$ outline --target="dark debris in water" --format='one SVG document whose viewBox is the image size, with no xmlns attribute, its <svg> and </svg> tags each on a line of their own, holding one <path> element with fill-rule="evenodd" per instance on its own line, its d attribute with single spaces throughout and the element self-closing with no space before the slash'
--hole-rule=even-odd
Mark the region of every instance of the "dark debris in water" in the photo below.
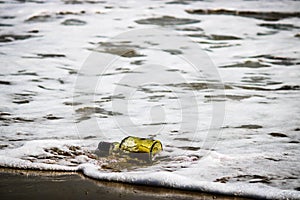
<svg viewBox="0 0 300 200">
<path fill-rule="evenodd" d="M 273 35 L 279 32 L 277 31 L 267 31 L 265 32 L 259 32 L 255 35 L 260 36 L 264 36 Z"/>
<path fill-rule="evenodd" d="M 145 55 L 143 55 L 138 53 L 137 49 L 141 49 L 141 47 L 137 45 L 131 44 L 131 42 L 127 41 L 124 41 L 120 42 L 114 42 L 116 43 L 108 42 L 100 42 L 98 47 L 94 49 L 89 49 L 91 50 L 99 52 L 111 54 L 129 58 L 134 57 L 140 57 Z"/>
<path fill-rule="evenodd" d="M 159 90 L 155 89 L 152 89 L 145 87 L 140 86 L 138 89 L 138 91 L 141 91 L 149 94 L 158 93 L 169 93 L 173 92 L 171 90 L 163 89 L 157 89 Z"/>
<path fill-rule="evenodd" d="M 7 112 L 0 112 L 0 116 L 10 116 L 11 114 Z"/>
<path fill-rule="evenodd" d="M 198 23 L 201 21 L 199 20 L 184 18 L 178 18 L 171 16 L 163 16 L 161 17 L 151 18 L 136 20 L 135 22 L 139 24 L 143 24 L 158 25 L 163 26 L 180 25 L 189 24 Z"/>
<path fill-rule="evenodd" d="M 21 135 L 24 136 L 33 136 L 33 134 L 31 133 L 21 132 L 17 132 L 16 135 L 21 136 Z"/>
<path fill-rule="evenodd" d="M 100 98 L 102 99 L 95 101 L 95 103 L 110 102 L 114 99 L 125 99 L 125 96 L 121 94 L 117 95 L 114 95 L 104 96 Z"/>
<path fill-rule="evenodd" d="M 0 80 L 0 85 L 11 85 L 11 82 L 7 81 Z"/>
<path fill-rule="evenodd" d="M 268 134 L 274 137 L 289 137 L 285 134 L 276 132 L 273 132 L 271 133 Z"/>
<path fill-rule="evenodd" d="M 183 54 L 183 52 L 179 50 L 175 49 L 164 49 L 166 50 L 162 50 L 169 53 L 172 55 L 178 55 Z"/>
<path fill-rule="evenodd" d="M 140 72 L 134 71 L 129 69 L 119 70 L 116 69 L 116 72 L 106 73 L 101 74 L 101 76 L 110 76 L 118 74 L 133 73 L 142 73 Z"/>
<path fill-rule="evenodd" d="M 48 22 L 52 21 L 56 19 L 60 19 L 64 17 L 64 16 L 71 15 L 81 15 L 87 13 L 83 10 L 81 11 L 76 12 L 72 11 L 60 11 L 55 13 L 43 12 L 32 16 L 25 20 L 25 22 L 35 23 L 40 22 Z"/>
<path fill-rule="evenodd" d="M 228 40 L 241 40 L 242 38 L 236 36 L 228 35 L 220 35 L 214 34 L 208 35 L 201 33 L 195 33 L 193 34 L 189 34 L 186 36 L 190 37 L 201 38 L 205 38 L 211 40 L 219 41 Z"/>
<path fill-rule="evenodd" d="M 80 108 L 75 111 L 78 113 L 91 114 L 95 113 L 109 115 L 111 116 L 116 115 L 121 115 L 121 113 L 116 112 L 108 111 L 102 108 L 98 107 L 82 107 L 84 108 Z"/>
<path fill-rule="evenodd" d="M 250 124 L 246 125 L 242 125 L 234 128 L 238 128 L 251 129 L 257 129 L 264 128 L 260 125 Z"/>
<path fill-rule="evenodd" d="M 299 144 L 300 142 L 295 140 L 293 140 L 288 143 L 295 144 Z"/>
<path fill-rule="evenodd" d="M 26 35 L 10 34 L 2 34 L 4 35 L 0 35 L 0 43 L 12 42 L 18 40 L 23 40 L 33 37 L 32 35 Z"/>
<path fill-rule="evenodd" d="M 184 147 L 177 147 L 180 149 L 192 151 L 197 151 L 201 149 L 200 147 L 186 146 L 182 146 Z"/>
<path fill-rule="evenodd" d="M 236 100 L 239 101 L 245 99 L 251 98 L 251 95 L 231 95 L 227 94 L 229 95 L 205 95 L 204 97 L 214 101 L 226 101 L 226 99 L 232 100 Z"/>
<path fill-rule="evenodd" d="M 28 33 L 39 33 L 39 30 L 35 29 L 28 31 Z"/>
<path fill-rule="evenodd" d="M 53 58 L 66 57 L 64 54 L 51 54 L 47 53 L 47 54 L 42 53 L 38 53 L 37 56 L 41 58 Z"/>
<path fill-rule="evenodd" d="M 272 89 L 272 88 L 259 87 L 255 86 L 238 85 L 236 85 L 236 87 L 248 90 L 265 91 L 281 91 L 296 90 L 300 90 L 300 86 L 298 85 L 284 85 L 280 87 Z"/>
<path fill-rule="evenodd" d="M 192 90 L 201 90 L 208 89 L 208 87 L 206 83 L 196 82 L 192 82 L 194 83 L 183 83 L 173 84 L 169 84 L 166 86 L 177 87 L 181 87 L 185 89 Z"/>
<path fill-rule="evenodd" d="M 69 148 L 64 150 L 56 147 L 46 148 L 44 150 L 45 152 L 50 153 L 54 155 L 58 155 L 62 156 L 73 157 L 81 155 L 84 155 L 84 153 L 80 147 L 78 146 L 69 146 L 67 147 Z"/>
<path fill-rule="evenodd" d="M 75 106 L 80 105 L 83 103 L 77 102 L 65 102 L 62 104 L 69 106 Z"/>
<path fill-rule="evenodd" d="M 240 46 L 240 44 L 224 44 L 218 45 L 219 44 L 210 46 L 210 48 L 216 49 L 217 48 L 226 48 L 236 46 Z"/>
<path fill-rule="evenodd" d="M 186 27 L 184 28 L 178 28 L 175 30 L 182 31 L 187 31 L 196 32 L 203 31 L 203 29 L 199 27 Z"/>
<path fill-rule="evenodd" d="M 25 118 L 21 117 L 12 117 L 14 118 L 10 118 L 15 122 L 19 122 L 17 123 L 22 122 L 34 122 L 34 119 Z"/>
<path fill-rule="evenodd" d="M 10 145 L 4 144 L 0 144 L 0 148 L 1 150 L 6 148 Z"/>
<path fill-rule="evenodd" d="M 81 116 L 77 119 L 77 122 L 79 122 L 90 119 L 93 114 L 98 114 L 95 116 L 102 118 L 108 118 L 110 116 L 122 115 L 122 113 L 110 111 L 104 109 L 99 107 L 83 107 L 78 109 L 74 111 Z"/>
<path fill-rule="evenodd" d="M 83 10 L 82 10 L 78 12 L 70 11 L 60 11 L 55 14 L 59 15 L 77 15 L 84 14 L 87 12 Z"/>
<path fill-rule="evenodd" d="M 0 27 L 9 27 L 14 26 L 12 24 L 8 24 L 0 23 Z"/>
<path fill-rule="evenodd" d="M 276 30 L 286 30 L 299 29 L 300 27 L 296 26 L 292 24 L 288 24 L 274 23 L 263 23 L 258 25 L 260 26 Z"/>
<path fill-rule="evenodd" d="M 18 123 L 23 123 L 34 122 L 34 119 L 22 117 L 13 117 L 10 115 L 0 115 L 0 121 L 7 125 L 7 124 Z"/>
<path fill-rule="evenodd" d="M 193 33 L 191 34 L 186 35 L 189 37 L 202 38 L 208 38 L 210 37 L 202 33 Z"/>
<path fill-rule="evenodd" d="M 66 4 L 87 4 L 85 3 L 93 4 L 100 3 L 104 3 L 107 1 L 92 0 L 64 0 L 62 1 Z"/>
<path fill-rule="evenodd" d="M 262 86 L 269 85 L 277 85 L 282 84 L 282 82 L 276 81 L 272 81 L 271 78 L 265 75 L 256 75 L 252 76 L 247 76 L 243 77 L 241 82 L 250 83 L 256 85 L 264 85 Z"/>
<path fill-rule="evenodd" d="M 175 124 L 177 123 L 173 123 L 161 122 L 156 122 L 154 123 L 145 123 L 141 125 L 146 126 L 153 126 L 164 125 L 171 124 Z"/>
<path fill-rule="evenodd" d="M 271 63 L 272 64 L 288 66 L 293 65 L 299 64 L 299 61 L 297 64 L 297 59 L 295 58 L 285 57 L 269 55 L 268 54 L 266 55 L 261 55 L 251 57 L 253 58 L 261 58 L 265 60 L 265 62 Z"/>
<path fill-rule="evenodd" d="M 53 16 L 49 15 L 51 14 L 46 14 L 42 13 L 41 14 L 32 16 L 30 17 L 26 20 L 24 21 L 29 22 L 46 22 L 51 21 L 53 20 Z"/>
<path fill-rule="evenodd" d="M 267 157 L 264 159 L 270 160 L 275 162 L 282 161 L 282 159 L 273 158 L 269 157 Z"/>
<path fill-rule="evenodd" d="M 191 142 L 192 140 L 188 138 L 180 137 L 176 138 L 174 138 L 174 140 L 181 141 L 186 141 Z"/>
<path fill-rule="evenodd" d="M 142 60 L 138 60 L 130 62 L 130 64 L 135 65 L 142 65 L 144 61 Z"/>
<path fill-rule="evenodd" d="M 51 120 L 55 120 L 62 119 L 62 117 L 58 117 L 52 114 L 49 114 L 43 117 L 46 119 Z"/>
<path fill-rule="evenodd" d="M 14 100 L 11 102 L 18 104 L 26 104 L 30 102 L 28 99 L 17 99 L 19 100 Z"/>
<path fill-rule="evenodd" d="M 176 87 L 180 87 L 187 90 L 197 90 L 214 89 L 232 89 L 232 87 L 228 85 L 223 85 L 210 83 L 198 82 L 193 82 L 189 83 L 182 83 L 172 84 L 168 84 L 165 86 Z"/>
<path fill-rule="evenodd" d="M 15 0 L 21 3 L 26 3 L 30 2 L 37 3 L 44 3 L 44 1 L 42 0 Z"/>
<path fill-rule="evenodd" d="M 165 4 L 173 4 L 186 5 L 190 4 L 190 2 L 194 1 L 192 0 L 175 0 L 173 1 L 168 2 Z"/>
<path fill-rule="evenodd" d="M 221 177 L 223 178 L 218 178 L 214 180 L 214 182 L 227 183 L 230 179 L 230 177 Z"/>
<path fill-rule="evenodd" d="M 39 75 L 35 72 L 32 72 L 24 70 L 20 70 L 16 73 L 12 73 L 11 75 L 18 76 L 37 76 Z"/>
<path fill-rule="evenodd" d="M 279 88 L 273 89 L 277 91 L 282 90 L 300 90 L 300 86 L 298 85 L 285 85 Z"/>
<path fill-rule="evenodd" d="M 57 67 L 61 69 L 67 70 L 69 74 L 77 74 L 78 73 L 77 70 L 71 68 L 65 67 Z"/>
<path fill-rule="evenodd" d="M 248 181 L 250 183 L 263 183 L 267 184 L 270 183 L 271 180 L 272 179 L 266 176 L 256 175 L 237 175 L 239 176 L 229 177 L 228 176 L 215 179 L 214 182 L 227 183 L 227 182 L 238 181 Z"/>
<path fill-rule="evenodd" d="M 66 20 L 61 23 L 62 25 L 71 26 L 79 26 L 87 24 L 88 23 L 82 20 L 76 19 L 68 19 Z"/>
<path fill-rule="evenodd" d="M 236 178 L 237 181 L 241 181 L 248 180 L 250 184 L 251 183 L 268 183 L 266 184 L 270 183 L 271 180 L 272 179 L 266 176 L 256 175 L 239 175 L 233 178 Z"/>
<path fill-rule="evenodd" d="M 11 16 L 7 15 L 6 15 L 4 16 L 0 16 L 0 19 L 13 19 L 17 17 L 12 15 Z"/>
<path fill-rule="evenodd" d="M 217 35 L 213 34 L 209 36 L 208 35 L 209 39 L 214 40 L 238 40 L 242 39 L 242 38 L 234 36 L 224 35 Z"/>
<path fill-rule="evenodd" d="M 222 68 L 257 68 L 270 67 L 270 65 L 259 63 L 261 62 L 255 61 L 248 61 L 250 60 L 240 63 L 229 65 L 219 66 Z"/>
<path fill-rule="evenodd" d="M 297 60 L 294 58 L 284 57 L 276 56 L 267 54 L 265 55 L 260 55 L 251 57 L 254 58 L 264 58 L 274 60 L 290 61 L 292 61 Z"/>
<path fill-rule="evenodd" d="M 296 17 L 296 18 L 300 18 L 300 12 L 286 12 L 266 11 L 247 11 L 237 10 L 219 9 L 191 9 L 185 11 L 190 14 L 210 15 L 229 15 L 245 17 L 259 19 L 267 21 L 277 21 L 282 19 Z"/>
<path fill-rule="evenodd" d="M 145 98 L 149 99 L 149 101 L 157 101 L 161 99 L 166 98 L 166 96 L 164 95 L 151 95 Z"/>
<path fill-rule="evenodd" d="M 44 85 L 38 85 L 39 88 L 46 90 L 55 90 L 55 89 L 43 86 Z"/>
<path fill-rule="evenodd" d="M 90 136 L 83 137 L 83 139 L 93 139 L 98 137 L 92 135 Z"/>
</svg>

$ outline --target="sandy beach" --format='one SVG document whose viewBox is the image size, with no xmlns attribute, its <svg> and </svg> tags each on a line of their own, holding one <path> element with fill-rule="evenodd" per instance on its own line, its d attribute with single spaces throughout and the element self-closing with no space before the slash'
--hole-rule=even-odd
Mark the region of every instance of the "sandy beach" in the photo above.
<svg viewBox="0 0 300 200">
<path fill-rule="evenodd" d="M 5 168 L 0 168 L 0 175 L 1 179 L 0 190 L 1 199 L 99 199 L 112 200 L 116 199 L 129 200 L 152 199 L 156 200 L 169 199 L 179 200 L 194 199 L 201 199 L 238 200 L 246 199 L 247 198 L 242 198 L 210 194 L 198 192 L 185 191 L 155 187 L 150 187 L 126 184 L 93 180 L 75 172 L 57 172 L 25 170 L 20 170 Z"/>
</svg>

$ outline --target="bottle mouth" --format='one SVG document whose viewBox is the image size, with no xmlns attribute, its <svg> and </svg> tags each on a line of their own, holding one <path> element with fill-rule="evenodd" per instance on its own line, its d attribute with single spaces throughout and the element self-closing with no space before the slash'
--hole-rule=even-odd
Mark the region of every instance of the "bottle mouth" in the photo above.
<svg viewBox="0 0 300 200">
<path fill-rule="evenodd" d="M 99 157 L 108 156 L 110 152 L 112 147 L 112 143 L 106 142 L 101 141 L 98 145 L 98 149 L 97 147 L 95 154 L 96 152 L 96 155 L 101 156 Z"/>
</svg>

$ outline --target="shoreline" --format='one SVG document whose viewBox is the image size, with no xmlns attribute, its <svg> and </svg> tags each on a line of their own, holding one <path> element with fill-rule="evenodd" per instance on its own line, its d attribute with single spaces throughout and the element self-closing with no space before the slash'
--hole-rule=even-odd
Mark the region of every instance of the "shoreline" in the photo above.
<svg viewBox="0 0 300 200">
<path fill-rule="evenodd" d="M 130 200 L 153 199 L 153 200 L 172 199 L 176 200 L 197 199 L 241 200 L 250 199 L 240 197 L 230 196 L 193 191 L 189 191 L 167 188 L 136 185 L 123 183 L 102 181 L 89 178 L 77 172 L 63 172 L 49 171 L 27 170 L 8 168 L 0 168 L 0 178 L 1 176 L 0 191 L 1 199 L 51 199 L 57 198 L 70 199 L 102 199 L 111 200 L 115 199 Z"/>
</svg>

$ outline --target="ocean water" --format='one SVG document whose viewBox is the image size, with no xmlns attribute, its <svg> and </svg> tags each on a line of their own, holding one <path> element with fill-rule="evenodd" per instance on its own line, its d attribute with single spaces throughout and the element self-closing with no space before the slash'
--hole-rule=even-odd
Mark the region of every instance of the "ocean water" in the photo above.
<svg viewBox="0 0 300 200">
<path fill-rule="evenodd" d="M 0 1 L 0 90 L 0 166 L 27 169 L 77 171 L 96 179 L 210 192 L 240 196 L 270 199 L 300 199 L 299 133 L 300 129 L 300 70 L 300 1 L 257 1 L 253 0 L 219 1 L 192 1 L 188 0 L 152 1 L 137 1 L 59 0 L 48 1 L 38 0 Z M 152 164 L 129 162 L 116 158 L 99 158 L 93 154 L 100 141 L 120 141 L 128 135 L 159 139 L 165 148 L 154 160 Z"/>
</svg>

